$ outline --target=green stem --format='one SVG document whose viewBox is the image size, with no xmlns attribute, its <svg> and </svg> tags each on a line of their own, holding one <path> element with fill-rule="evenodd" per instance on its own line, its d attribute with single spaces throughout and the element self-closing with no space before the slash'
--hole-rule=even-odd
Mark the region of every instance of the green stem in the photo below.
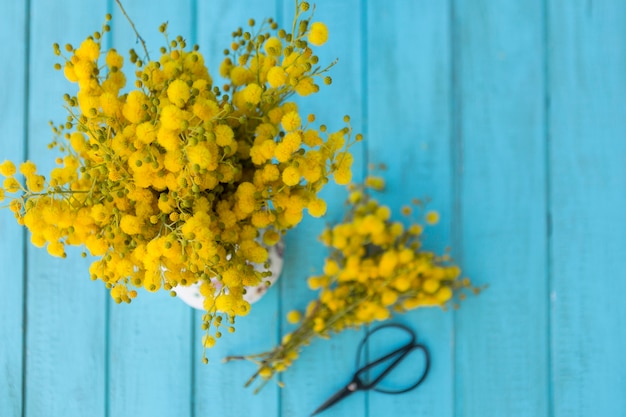
<svg viewBox="0 0 626 417">
<path fill-rule="evenodd" d="M 150 57 L 144 40 L 140 35 L 137 30 L 132 20 L 126 12 L 120 0 L 115 0 L 121 11 L 128 21 L 136 36 L 142 45 L 143 48 L 146 55 L 147 60 L 150 61 Z"/>
</svg>

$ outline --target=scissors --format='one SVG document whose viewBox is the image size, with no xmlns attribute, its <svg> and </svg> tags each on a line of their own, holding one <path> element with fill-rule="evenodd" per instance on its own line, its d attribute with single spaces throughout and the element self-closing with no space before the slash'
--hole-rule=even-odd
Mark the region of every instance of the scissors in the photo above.
<svg viewBox="0 0 626 417">
<path fill-rule="evenodd" d="M 430 367 L 430 358 L 428 350 L 424 345 L 417 343 L 417 337 L 414 331 L 404 325 L 395 323 L 390 323 L 378 327 L 368 332 L 366 336 L 362 339 L 357 350 L 356 370 L 350 382 L 332 396 L 312 413 L 311 416 L 315 415 L 330 407 L 355 392 L 362 390 L 372 390 L 383 393 L 392 394 L 401 394 L 412 390 L 416 388 L 423 382 L 427 375 Z M 422 374 L 414 384 L 406 388 L 395 390 L 379 388 L 377 386 L 406 356 L 415 350 L 420 350 L 424 353 L 425 359 L 425 365 Z M 361 353 L 365 344 L 374 333 L 387 328 L 396 328 L 402 330 L 410 335 L 410 339 L 407 343 L 393 351 L 361 367 L 360 362 Z M 367 380 L 367 373 L 374 368 L 388 361 L 392 361 L 380 373 L 380 374 L 371 380 Z"/>
</svg>

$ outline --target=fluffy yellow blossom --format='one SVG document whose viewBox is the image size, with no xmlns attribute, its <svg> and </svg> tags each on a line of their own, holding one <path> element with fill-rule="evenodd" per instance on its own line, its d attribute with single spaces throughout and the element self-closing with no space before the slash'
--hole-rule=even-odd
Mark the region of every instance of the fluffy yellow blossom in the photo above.
<svg viewBox="0 0 626 417">
<path fill-rule="evenodd" d="M 37 169 L 35 164 L 31 161 L 26 161 L 21 164 L 19 169 L 20 173 L 26 176 L 29 176 L 35 174 Z"/>
<path fill-rule="evenodd" d="M 20 184 L 16 179 L 12 177 L 7 177 L 3 182 L 3 187 L 7 192 L 11 193 L 15 193 L 19 191 L 20 189 Z"/>
<path fill-rule="evenodd" d="M 193 105 L 192 109 L 194 115 L 204 121 L 212 120 L 218 115 L 220 111 L 219 107 L 217 103 L 209 99 L 199 98 Z"/>
<path fill-rule="evenodd" d="M 163 108 L 161 114 L 160 118 L 162 127 L 169 130 L 174 131 L 179 131 L 183 129 L 185 122 L 187 118 L 187 113 L 180 109 L 174 105 L 168 105 Z M 134 123 L 139 123 L 139 120 Z M 126 113 L 123 114 L 126 116 Z"/>
<path fill-rule="evenodd" d="M 10 176 L 14 175 L 16 172 L 16 168 L 13 162 L 12 162 L 8 160 L 4 160 L 0 165 L 0 174 L 7 177 Z"/>
<path fill-rule="evenodd" d="M 183 108 L 191 96 L 190 89 L 186 82 L 180 79 L 176 79 L 170 83 L 167 89 L 167 96 L 170 101 L 174 104 L 179 107 Z"/>
<path fill-rule="evenodd" d="M 116 95 L 111 92 L 106 92 L 99 96 L 99 104 L 101 107 L 104 114 L 111 117 L 117 117 L 121 114 L 122 108 L 122 103 L 118 99 Z"/>
<path fill-rule="evenodd" d="M 277 88 L 282 86 L 286 83 L 287 79 L 287 74 L 285 70 L 281 67 L 274 67 L 270 68 L 267 74 L 267 80 L 269 84 L 272 88 Z"/>
<path fill-rule="evenodd" d="M 64 66 L 64 74 L 67 80 L 71 82 L 77 82 L 78 78 L 76 74 L 74 69 L 74 65 L 69 61 L 67 61 Z"/>
<path fill-rule="evenodd" d="M 325 24 L 321 22 L 315 22 L 311 24 L 308 35 L 308 39 L 310 43 L 314 45 L 319 46 L 323 45 L 328 39 L 328 30 Z"/>
<path fill-rule="evenodd" d="M 251 79 L 251 74 L 249 70 L 245 68 L 240 66 L 235 66 L 230 71 L 230 78 L 234 85 L 242 85 Z"/>
<path fill-rule="evenodd" d="M 215 140 L 218 145 L 223 147 L 226 146 L 233 146 L 234 133 L 228 125 L 222 124 L 217 126 L 216 125 L 214 132 L 215 136 Z"/>
<path fill-rule="evenodd" d="M 287 113 L 283 116 L 281 120 L 281 124 L 285 131 L 290 132 L 300 128 L 301 124 L 301 120 L 300 117 L 296 111 L 292 111 Z"/>
<path fill-rule="evenodd" d="M 110 49 L 107 53 L 105 59 L 106 63 L 109 68 L 115 68 L 118 70 L 122 68 L 124 59 L 123 58 L 115 49 Z"/>
<path fill-rule="evenodd" d="M 258 84 L 253 83 L 247 85 L 243 91 L 243 96 L 245 101 L 250 104 L 255 105 L 259 104 L 263 90 Z"/>
<path fill-rule="evenodd" d="M 264 48 L 267 54 L 273 56 L 280 56 L 280 55 L 282 51 L 282 42 L 279 38 L 275 37 L 269 37 L 271 38 L 267 39 L 264 45 Z"/>
<path fill-rule="evenodd" d="M 87 81 L 88 83 L 92 79 L 92 75 L 93 75 L 96 68 L 94 62 L 89 60 L 85 60 L 77 59 L 72 65 L 74 75 L 79 82 Z M 90 92 L 88 88 L 85 92 Z M 89 85 L 89 83 L 86 84 Z"/>
<path fill-rule="evenodd" d="M 131 235 L 137 234 L 141 233 L 141 220 L 135 216 L 129 215 L 124 215 L 120 222 L 120 227 L 124 233 Z"/>
<path fill-rule="evenodd" d="M 282 173 L 282 180 L 286 186 L 293 186 L 299 183 L 300 181 L 300 174 L 299 169 L 293 166 L 287 166 Z"/>
<path fill-rule="evenodd" d="M 129 122 L 134 123 L 140 123 L 146 115 L 146 111 L 143 106 L 146 105 L 148 100 L 146 96 L 142 91 L 138 90 L 134 90 L 129 93 L 125 103 L 123 107 L 123 114 Z"/>
<path fill-rule="evenodd" d="M 100 53 L 100 45 L 91 38 L 87 38 L 86 40 L 82 42 L 79 48 L 75 51 L 75 55 L 80 58 L 86 60 L 91 61 L 95 61 L 98 57 Z"/>
<path fill-rule="evenodd" d="M 322 199 L 316 198 L 309 202 L 309 203 L 307 207 L 309 214 L 314 217 L 319 217 L 323 216 L 326 212 L 327 208 L 326 202 Z"/>
<path fill-rule="evenodd" d="M 157 141 L 165 150 L 170 152 L 174 152 L 178 151 L 179 153 L 182 142 L 179 135 L 175 130 L 170 130 L 164 127 L 160 128 L 157 133 Z M 170 170 L 175 172 L 178 170 Z"/>
<path fill-rule="evenodd" d="M 311 94 L 315 93 L 319 91 L 319 87 L 315 84 L 313 79 L 310 77 L 305 77 L 300 79 L 294 88 L 297 93 L 301 96 L 307 96 Z"/>
<path fill-rule="evenodd" d="M 30 174 L 26 176 L 26 185 L 28 190 L 34 193 L 39 193 L 44 190 L 45 182 L 45 177 L 41 175 Z"/>
<path fill-rule="evenodd" d="M 63 242 L 56 241 L 48 243 L 47 248 L 48 253 L 53 256 L 58 257 L 62 257 L 62 258 L 66 256 L 64 246 L 62 243 Z"/>
</svg>

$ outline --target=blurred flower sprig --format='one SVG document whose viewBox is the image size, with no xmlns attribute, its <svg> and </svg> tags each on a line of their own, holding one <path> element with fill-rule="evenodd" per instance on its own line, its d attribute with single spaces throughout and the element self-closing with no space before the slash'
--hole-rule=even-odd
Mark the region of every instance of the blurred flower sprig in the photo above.
<svg viewBox="0 0 626 417">
<path fill-rule="evenodd" d="M 319 238 L 330 250 L 324 262 L 322 274 L 308 277 L 309 288 L 318 292 L 318 297 L 309 303 L 304 313 L 292 311 L 287 314 L 287 321 L 298 324 L 297 328 L 284 336 L 280 344 L 269 351 L 251 355 L 226 357 L 225 361 L 246 359 L 255 363 L 258 369 L 247 382 L 246 387 L 261 377 L 257 392 L 275 375 L 288 369 L 298 357 L 301 349 L 319 338 L 326 339 L 347 329 L 357 329 L 372 322 L 390 319 L 393 315 L 424 307 L 440 307 L 444 309 L 455 306 L 466 297 L 466 290 L 477 294 L 480 290 L 472 285 L 468 278 L 462 278 L 460 269 L 447 254 L 439 255 L 423 249 L 422 244 L 423 223 L 436 224 L 439 217 L 435 211 L 424 212 L 424 203 L 415 199 L 412 206 L 402 207 L 402 214 L 410 218 L 416 210 L 423 213 L 422 222 L 414 220 L 406 227 L 402 221 L 394 221 L 389 207 L 381 204 L 372 197 L 372 190 L 382 190 L 385 181 L 379 177 L 368 177 L 363 185 L 352 185 L 347 203 L 348 209 L 345 219 L 340 223 L 325 229 Z"/>
</svg>

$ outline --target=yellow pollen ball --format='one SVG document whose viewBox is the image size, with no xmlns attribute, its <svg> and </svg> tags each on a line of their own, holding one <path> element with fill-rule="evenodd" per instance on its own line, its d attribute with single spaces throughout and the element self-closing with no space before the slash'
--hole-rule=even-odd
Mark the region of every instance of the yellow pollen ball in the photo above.
<svg viewBox="0 0 626 417">
<path fill-rule="evenodd" d="M 182 80 L 178 79 L 170 83 L 167 90 L 167 95 L 169 100 L 177 106 L 181 108 L 186 104 L 190 97 L 190 90 L 188 84 Z"/>
<path fill-rule="evenodd" d="M 198 117 L 204 121 L 210 120 L 217 116 L 220 111 L 218 104 L 215 102 L 210 100 L 206 100 L 198 99 L 194 104 L 192 108 L 194 115 Z"/>
<path fill-rule="evenodd" d="M 307 96 L 311 94 L 315 93 L 319 91 L 319 87 L 316 85 L 311 77 L 307 77 L 301 79 L 294 88 L 297 93 L 301 96 Z"/>
<path fill-rule="evenodd" d="M 20 190 L 20 186 L 19 182 L 13 177 L 9 177 L 5 179 L 3 183 L 3 187 L 7 192 L 11 193 L 15 193 L 19 191 Z"/>
<path fill-rule="evenodd" d="M 440 282 L 438 280 L 434 279 L 428 279 L 424 281 L 423 286 L 423 290 L 428 293 L 433 293 L 438 290 L 440 286 Z"/>
<path fill-rule="evenodd" d="M 439 302 L 443 304 L 445 303 L 452 298 L 453 295 L 453 291 L 448 287 L 442 287 L 436 292 L 435 296 Z"/>
<path fill-rule="evenodd" d="M 258 104 L 261 100 L 263 90 L 258 84 L 252 83 L 247 86 L 243 91 L 243 97 L 246 102 L 254 105 Z"/>
<path fill-rule="evenodd" d="M 259 376 L 264 379 L 270 379 L 273 374 L 273 373 L 272 369 L 266 366 L 259 370 Z"/>
<path fill-rule="evenodd" d="M 267 74 L 267 80 L 271 87 L 276 88 L 280 87 L 284 85 L 287 79 L 287 74 L 283 68 L 275 66 L 270 69 Z"/>
<path fill-rule="evenodd" d="M 263 243 L 268 246 L 272 246 L 279 242 L 280 240 L 280 234 L 274 230 L 270 229 L 267 229 L 263 236 Z"/>
<path fill-rule="evenodd" d="M 47 250 L 50 255 L 57 257 L 65 257 L 64 245 L 60 242 L 56 241 L 54 242 L 50 242 L 47 247 Z"/>
<path fill-rule="evenodd" d="M 205 348 L 211 348 L 216 345 L 216 341 L 214 337 L 209 335 L 204 335 L 203 338 L 202 343 Z"/>
<path fill-rule="evenodd" d="M 281 125 L 285 131 L 290 132 L 298 129 L 301 125 L 301 119 L 296 111 L 290 111 L 283 116 L 281 120 Z"/>
<path fill-rule="evenodd" d="M 271 37 L 265 42 L 264 47 L 265 50 L 268 55 L 273 56 L 280 56 L 280 55 L 282 51 L 282 44 L 281 40 L 275 37 Z"/>
<path fill-rule="evenodd" d="M 232 68 L 230 72 L 230 78 L 234 85 L 242 85 L 248 81 L 249 77 L 249 71 L 242 67 L 239 66 Z"/>
<path fill-rule="evenodd" d="M 435 211 L 428 211 L 430 212 L 426 213 L 425 219 L 428 224 L 433 225 L 439 222 L 439 214 Z"/>
<path fill-rule="evenodd" d="M 300 173 L 298 169 L 293 166 L 289 166 L 283 171 L 282 175 L 282 179 L 286 186 L 293 186 L 297 185 L 300 181 Z"/>
<path fill-rule="evenodd" d="M 9 161 L 10 160 L 6 160 L 0 164 L 0 173 L 4 176 L 11 176 L 15 174 L 16 172 L 16 168 L 13 162 Z"/>
<path fill-rule="evenodd" d="M 78 78 L 75 72 L 73 64 L 69 61 L 67 61 L 64 67 L 64 75 L 68 81 L 73 82 L 77 82 Z"/>
<path fill-rule="evenodd" d="M 299 323 L 302 318 L 302 313 L 296 310 L 291 310 L 287 315 L 287 319 L 288 323 L 292 324 L 296 324 Z"/>
<path fill-rule="evenodd" d="M 110 49 L 107 53 L 105 60 L 108 67 L 112 68 L 113 67 L 117 67 L 115 68 L 120 69 L 123 65 L 123 57 L 114 49 Z"/>
<path fill-rule="evenodd" d="M 95 61 L 98 57 L 100 52 L 100 46 L 92 39 L 87 39 L 82 42 L 81 46 L 74 52 L 79 58 L 91 61 Z"/>
<path fill-rule="evenodd" d="M 316 46 L 320 46 L 324 44 L 328 39 L 328 30 L 325 24 L 320 22 L 315 22 L 311 24 L 308 36 L 308 41 L 312 44 Z"/>
<path fill-rule="evenodd" d="M 308 210 L 310 215 L 314 217 L 319 217 L 323 216 L 326 212 L 327 208 L 326 202 L 322 199 L 317 199 L 317 198 L 313 200 L 312 200 L 307 207 Z"/>
<path fill-rule="evenodd" d="M 23 175 L 28 176 L 34 174 L 36 171 L 36 165 L 31 161 L 25 161 L 27 162 L 23 162 L 20 166 L 20 171 Z"/>
<path fill-rule="evenodd" d="M 215 127 L 214 131 L 216 143 L 220 146 L 228 146 L 232 144 L 234 138 L 234 134 L 232 130 L 228 125 L 223 124 Z"/>
</svg>

